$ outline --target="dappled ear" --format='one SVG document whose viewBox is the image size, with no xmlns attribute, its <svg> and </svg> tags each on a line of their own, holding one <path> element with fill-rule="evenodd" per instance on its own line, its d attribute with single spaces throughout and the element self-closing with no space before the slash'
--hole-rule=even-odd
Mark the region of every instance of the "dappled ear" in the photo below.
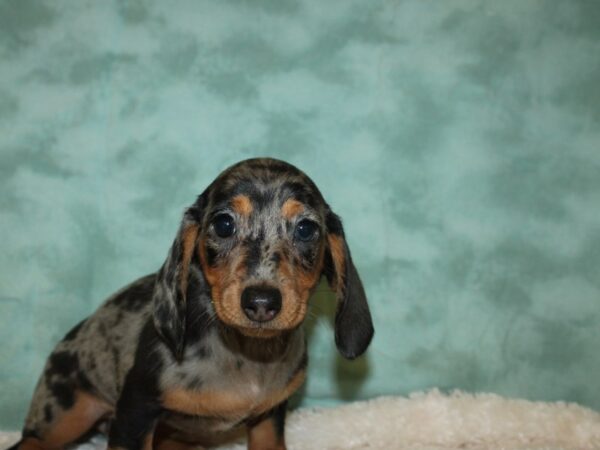
<svg viewBox="0 0 600 450">
<path fill-rule="evenodd" d="M 352 260 L 349 248 L 346 242 L 342 225 L 340 218 L 332 212 L 328 210 L 326 223 L 327 229 L 327 249 L 325 255 L 324 272 L 330 285 L 337 295 L 337 306 L 335 322 L 335 341 L 338 349 L 343 356 L 348 359 L 353 359 L 361 355 L 367 348 L 372 338 L 374 331 L 370 312 L 362 283 Z"/>
<path fill-rule="evenodd" d="M 185 336 L 186 294 L 187 290 L 190 266 L 194 250 L 197 245 L 197 239 L 200 227 L 198 207 L 194 205 L 186 210 L 176 237 L 170 249 L 166 260 L 157 274 L 153 294 L 153 319 L 157 332 L 170 348 L 177 359 L 181 359 L 183 355 Z"/>
</svg>

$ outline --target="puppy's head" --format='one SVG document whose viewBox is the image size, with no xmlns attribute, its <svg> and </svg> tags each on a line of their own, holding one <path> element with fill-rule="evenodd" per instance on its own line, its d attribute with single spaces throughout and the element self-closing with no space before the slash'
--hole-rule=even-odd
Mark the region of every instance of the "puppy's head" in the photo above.
<svg viewBox="0 0 600 450">
<path fill-rule="evenodd" d="M 210 290 L 213 307 L 220 321 L 248 336 L 269 338 L 299 326 L 306 315 L 308 300 L 322 275 L 326 276 L 338 299 L 335 333 L 338 349 L 346 358 L 353 358 L 363 353 L 373 336 L 372 322 L 363 287 L 351 258 L 340 219 L 332 212 L 314 183 L 302 171 L 284 162 L 266 158 L 243 161 L 224 171 L 185 213 L 177 236 L 167 259 L 159 272 L 154 293 L 155 310 L 154 319 L 157 330 L 178 356 L 182 353 L 184 343 L 186 302 L 194 299 L 187 299 L 188 273 L 192 265 L 198 265 Z"/>
</svg>

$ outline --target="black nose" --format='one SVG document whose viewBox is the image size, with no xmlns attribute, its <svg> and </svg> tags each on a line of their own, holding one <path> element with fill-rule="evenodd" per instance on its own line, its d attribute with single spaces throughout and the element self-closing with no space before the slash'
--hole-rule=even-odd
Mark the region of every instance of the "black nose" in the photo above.
<svg viewBox="0 0 600 450">
<path fill-rule="evenodd" d="M 251 320 L 257 322 L 265 322 L 273 319 L 278 314 L 281 309 L 282 300 L 280 290 L 269 287 L 248 287 L 243 290 L 241 298 L 241 305 L 247 317 Z"/>
</svg>

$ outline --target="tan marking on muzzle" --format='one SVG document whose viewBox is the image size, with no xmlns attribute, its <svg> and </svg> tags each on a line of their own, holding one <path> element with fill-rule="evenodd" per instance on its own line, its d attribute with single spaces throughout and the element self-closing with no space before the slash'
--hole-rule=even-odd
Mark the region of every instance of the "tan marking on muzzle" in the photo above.
<svg viewBox="0 0 600 450">
<path fill-rule="evenodd" d="M 210 267 L 206 262 L 206 242 L 203 238 L 200 243 L 200 258 L 203 271 L 206 279 L 211 289 L 211 296 L 215 311 L 220 320 L 225 323 L 232 326 L 239 326 L 247 321 L 239 304 L 241 296 L 241 284 L 246 271 L 245 265 L 240 263 L 240 257 L 229 260 L 225 263 L 215 267 Z"/>
<path fill-rule="evenodd" d="M 314 285 L 320 276 L 312 271 L 308 273 L 294 266 L 286 259 L 282 259 L 279 265 L 280 287 L 282 294 L 282 310 L 277 318 L 284 327 L 290 329 L 295 327 L 301 323 L 305 316 L 307 309 L 308 300 L 310 295 L 310 290 Z"/>
</svg>

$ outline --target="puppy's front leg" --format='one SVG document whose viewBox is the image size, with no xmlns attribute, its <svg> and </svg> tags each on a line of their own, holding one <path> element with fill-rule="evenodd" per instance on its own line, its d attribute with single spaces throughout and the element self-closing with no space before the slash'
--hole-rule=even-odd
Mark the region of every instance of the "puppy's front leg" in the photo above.
<svg viewBox="0 0 600 450">
<path fill-rule="evenodd" d="M 156 396 L 144 388 L 144 383 L 132 382 L 129 377 L 117 405 L 116 416 L 110 427 L 108 446 L 108 450 L 153 450 L 153 434 L 159 416 L 162 410 Z"/>
<path fill-rule="evenodd" d="M 284 435 L 285 417 L 286 413 L 287 401 L 284 402 L 262 415 L 253 420 L 248 422 L 248 450 L 286 450 Z"/>
</svg>

